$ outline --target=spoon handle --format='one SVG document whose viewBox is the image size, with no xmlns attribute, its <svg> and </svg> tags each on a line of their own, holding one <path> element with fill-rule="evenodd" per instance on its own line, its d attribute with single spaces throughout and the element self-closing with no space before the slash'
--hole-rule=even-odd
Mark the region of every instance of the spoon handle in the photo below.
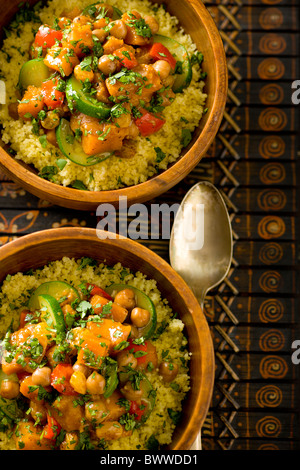
<svg viewBox="0 0 300 470">
<path fill-rule="evenodd" d="M 190 450 L 202 450 L 201 435 L 201 430 L 200 430 Z"/>
</svg>

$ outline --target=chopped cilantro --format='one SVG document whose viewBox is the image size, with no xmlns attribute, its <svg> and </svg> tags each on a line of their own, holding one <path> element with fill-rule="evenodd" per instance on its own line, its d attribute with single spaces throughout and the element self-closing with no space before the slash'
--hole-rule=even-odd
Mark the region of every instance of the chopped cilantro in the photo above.
<svg viewBox="0 0 300 470">
<path fill-rule="evenodd" d="M 155 147 L 154 149 L 156 153 L 156 163 L 161 163 L 159 162 L 163 161 L 166 156 L 166 154 L 162 151 L 160 147 Z"/>
</svg>

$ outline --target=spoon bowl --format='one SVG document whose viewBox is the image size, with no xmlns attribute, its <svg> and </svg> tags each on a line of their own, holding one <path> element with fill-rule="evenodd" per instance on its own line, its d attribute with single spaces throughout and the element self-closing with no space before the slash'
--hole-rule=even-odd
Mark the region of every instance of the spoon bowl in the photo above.
<svg viewBox="0 0 300 470">
<path fill-rule="evenodd" d="M 212 289 L 222 282 L 228 273 L 231 264 L 233 247 L 231 223 L 225 203 L 221 195 L 214 185 L 208 182 L 199 182 L 190 189 L 184 198 L 176 215 L 172 230 L 170 242 L 170 261 L 172 266 L 181 276 L 193 291 L 201 306 L 208 291 Z"/>
</svg>

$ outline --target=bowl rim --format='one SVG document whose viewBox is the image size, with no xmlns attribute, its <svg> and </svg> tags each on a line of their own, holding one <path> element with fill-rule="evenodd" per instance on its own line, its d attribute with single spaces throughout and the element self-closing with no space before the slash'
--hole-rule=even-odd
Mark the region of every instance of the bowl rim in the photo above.
<svg viewBox="0 0 300 470">
<path fill-rule="evenodd" d="M 210 146 L 217 132 L 222 119 L 226 103 L 228 82 L 226 57 L 222 41 L 215 22 L 201 0 L 187 0 L 195 11 L 202 19 L 204 28 L 209 38 L 214 54 L 219 59 L 215 61 L 216 73 L 216 91 L 207 120 L 198 138 L 187 152 L 168 168 L 157 175 L 142 183 L 124 188 L 101 191 L 85 191 L 67 187 L 43 179 L 25 167 L 20 160 L 16 160 L 0 146 L 0 166 L 8 176 L 37 197 L 41 197 L 53 203 L 64 207 L 82 210 L 95 210 L 100 203 L 108 203 L 118 207 L 119 197 L 127 197 L 129 204 L 147 201 L 167 191 L 184 178 L 199 162 Z"/>
<path fill-rule="evenodd" d="M 124 245 L 126 251 L 135 255 L 141 258 L 148 264 L 154 265 L 157 270 L 173 285 L 176 283 L 177 291 L 184 292 L 183 298 L 193 319 L 193 327 L 201 345 L 201 350 L 206 352 L 205 361 L 201 362 L 201 372 L 202 376 L 206 381 L 198 391 L 195 400 L 195 405 L 190 416 L 189 422 L 184 431 L 177 440 L 176 446 L 169 446 L 173 450 L 188 450 L 192 446 L 205 419 L 208 411 L 213 391 L 215 364 L 213 344 L 208 324 L 205 316 L 196 298 L 191 290 L 178 273 L 164 260 L 154 252 L 136 241 L 124 237 L 110 232 L 106 232 L 90 228 L 73 227 L 59 228 L 43 230 L 23 236 L 0 247 L 0 260 L 17 255 L 30 245 L 37 247 L 42 245 L 48 242 L 74 240 L 83 237 L 86 242 L 93 240 L 99 239 L 98 233 L 102 239 L 109 235 L 113 236 L 104 241 L 117 248 L 121 240 Z M 0 287 L 2 283 L 4 279 L 0 279 Z"/>
</svg>

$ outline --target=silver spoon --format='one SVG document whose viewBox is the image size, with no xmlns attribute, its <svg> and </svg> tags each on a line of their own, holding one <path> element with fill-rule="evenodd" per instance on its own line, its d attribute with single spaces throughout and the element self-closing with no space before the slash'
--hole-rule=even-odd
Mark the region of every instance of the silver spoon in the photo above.
<svg viewBox="0 0 300 470">
<path fill-rule="evenodd" d="M 233 247 L 231 223 L 225 203 L 219 191 L 210 182 L 199 182 L 190 189 L 184 198 L 176 215 L 171 234 L 169 252 L 171 265 L 181 276 L 193 291 L 202 309 L 207 292 L 222 282 L 228 273 L 231 264 Z M 200 432 L 192 447 L 193 451 L 201 449 L 201 436 Z"/>
</svg>

